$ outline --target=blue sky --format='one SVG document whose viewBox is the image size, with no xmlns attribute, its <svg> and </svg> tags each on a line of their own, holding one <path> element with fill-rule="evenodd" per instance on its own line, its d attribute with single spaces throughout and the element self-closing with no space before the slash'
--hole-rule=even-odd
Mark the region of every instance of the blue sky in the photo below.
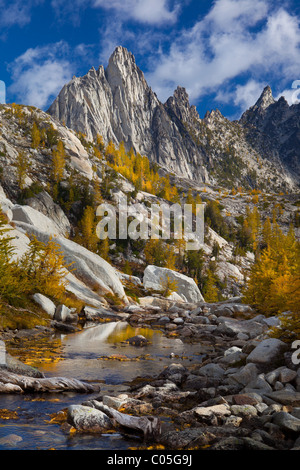
<svg viewBox="0 0 300 470">
<path fill-rule="evenodd" d="M 46 110 L 65 83 L 75 75 L 84 75 L 93 66 L 106 65 L 109 57 L 116 46 L 122 45 L 134 54 L 138 65 L 143 71 L 149 84 L 163 102 L 172 94 L 177 85 L 184 86 L 189 94 L 191 104 L 195 104 L 201 117 L 209 110 L 217 108 L 230 119 L 238 118 L 244 110 L 255 103 L 265 86 L 269 84 L 276 99 L 283 94 L 291 104 L 296 95 L 291 83 L 300 78 L 300 5 L 295 1 L 249 0 L 217 0 L 213 1 L 181 0 L 30 0 L 26 2 L 19 0 L 0 0 L 0 79 L 6 82 L 6 101 L 34 105 Z"/>
</svg>

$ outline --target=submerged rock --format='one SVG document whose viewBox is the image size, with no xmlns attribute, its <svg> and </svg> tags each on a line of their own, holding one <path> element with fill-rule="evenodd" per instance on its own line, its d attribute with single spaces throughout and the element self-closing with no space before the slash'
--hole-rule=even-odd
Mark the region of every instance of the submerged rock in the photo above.
<svg viewBox="0 0 300 470">
<path fill-rule="evenodd" d="M 68 423 L 75 427 L 78 431 L 100 432 L 101 433 L 113 428 L 113 425 L 110 419 L 106 414 L 101 411 L 97 409 L 81 405 L 72 405 L 68 407 L 67 418 Z"/>
<path fill-rule="evenodd" d="M 140 335 L 135 335 L 137 336 L 132 337 L 127 340 L 128 343 L 134 346 L 141 347 L 146 346 L 149 342 L 144 336 Z"/>
</svg>

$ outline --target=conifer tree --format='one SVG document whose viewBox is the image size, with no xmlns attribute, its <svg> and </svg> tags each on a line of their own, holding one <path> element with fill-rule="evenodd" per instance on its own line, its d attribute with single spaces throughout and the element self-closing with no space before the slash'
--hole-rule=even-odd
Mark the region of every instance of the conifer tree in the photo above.
<svg viewBox="0 0 300 470">
<path fill-rule="evenodd" d="M 211 269 L 207 269 L 206 276 L 204 284 L 202 291 L 206 302 L 211 302 L 211 303 L 219 301 L 218 296 L 218 289 L 216 285 L 216 278 Z"/>
<path fill-rule="evenodd" d="M 21 191 L 22 190 L 23 190 L 25 186 L 25 181 L 27 174 L 28 170 L 30 167 L 30 163 L 29 163 L 27 158 L 24 153 L 22 151 L 18 153 L 18 156 L 16 161 L 17 179 L 18 185 Z"/>
<path fill-rule="evenodd" d="M 260 312 L 267 315 L 279 314 L 288 310 L 292 310 L 295 315 L 299 315 L 300 297 L 299 283 L 300 247 L 299 243 L 296 239 L 292 227 L 287 235 L 283 234 L 277 223 L 274 222 L 271 236 L 267 245 L 258 256 L 255 263 L 252 267 L 245 293 L 244 300 L 252 305 Z"/>
<path fill-rule="evenodd" d="M 56 150 L 54 149 L 53 148 L 52 155 L 52 174 L 53 180 L 57 183 L 58 183 L 63 179 L 65 166 L 65 152 L 63 143 L 60 139 L 60 141 L 58 141 Z"/>
<path fill-rule="evenodd" d="M 45 295 L 61 300 L 66 289 L 67 282 L 65 277 L 66 275 L 66 269 L 71 267 L 67 266 L 64 260 L 64 256 L 60 249 L 59 245 L 51 238 L 48 243 L 39 242 L 34 236 L 30 243 L 28 253 L 25 254 L 21 261 L 23 277 L 30 281 L 30 292 L 39 292 Z"/>
<path fill-rule="evenodd" d="M 36 123 L 37 122 L 34 122 L 31 130 L 32 146 L 35 150 L 36 149 L 39 147 L 41 141 L 41 137 L 39 129 Z"/>
<path fill-rule="evenodd" d="M 98 246 L 98 252 L 99 256 L 100 256 L 107 261 L 110 261 L 109 256 L 109 240 L 107 236 L 105 239 L 99 241 Z"/>
<path fill-rule="evenodd" d="M 79 224 L 81 232 L 81 242 L 83 246 L 90 250 L 96 252 L 98 240 L 96 232 L 96 226 L 95 211 L 93 207 L 87 206 L 84 211 L 83 216 Z"/>
</svg>

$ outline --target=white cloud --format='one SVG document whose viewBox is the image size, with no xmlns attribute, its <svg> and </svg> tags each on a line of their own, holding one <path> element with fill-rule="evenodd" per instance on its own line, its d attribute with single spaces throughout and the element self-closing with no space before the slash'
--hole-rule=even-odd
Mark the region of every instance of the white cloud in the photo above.
<svg viewBox="0 0 300 470">
<path fill-rule="evenodd" d="M 225 91 L 221 88 L 218 92 L 215 99 L 220 102 L 233 105 L 243 110 L 247 109 L 255 104 L 259 98 L 264 88 L 267 84 L 265 82 L 257 81 L 251 78 L 246 84 L 242 85 L 237 85 L 233 90 L 229 91 Z"/>
<path fill-rule="evenodd" d="M 29 0 L 25 2 L 21 0 L 8 1 L 4 0 L 0 0 L 0 26 L 5 27 L 10 27 L 14 25 L 23 26 L 27 24 L 31 21 L 31 11 L 32 7 L 40 3 L 42 0 Z"/>
<path fill-rule="evenodd" d="M 282 8 L 276 9 L 270 0 L 217 0 L 208 14 L 196 23 L 193 28 L 182 31 L 171 45 L 168 53 L 159 53 L 149 65 L 148 81 L 160 98 L 164 100 L 171 95 L 178 84 L 186 87 L 193 102 L 206 93 L 217 92 L 221 86 L 226 87 L 230 81 L 240 77 L 248 77 L 248 85 L 235 90 L 235 101 L 241 106 L 245 105 L 251 97 L 256 95 L 259 83 L 264 82 L 267 77 L 289 80 L 297 79 L 297 73 L 300 63 L 300 35 L 299 20 Z"/>
<path fill-rule="evenodd" d="M 291 83 L 291 87 L 289 89 L 285 89 L 279 93 L 278 94 L 275 98 L 277 100 L 281 97 L 283 96 L 285 98 L 289 105 L 299 104 L 300 102 L 300 79 L 296 80 L 295 80 Z"/>
<path fill-rule="evenodd" d="M 9 70 L 12 75 L 12 84 L 8 90 L 8 95 L 13 94 L 21 103 L 29 105 L 33 105 L 40 108 L 44 108 L 49 104 L 49 100 L 54 98 L 58 93 L 65 83 L 71 79 L 73 72 L 71 63 L 65 57 L 68 50 L 67 44 L 62 41 L 54 44 L 29 49 L 23 54 L 14 60 L 9 66 Z"/>
<path fill-rule="evenodd" d="M 172 8 L 168 5 L 170 4 L 169 0 L 109 0 L 111 1 L 103 0 L 93 0 L 93 6 L 103 8 L 107 10 L 112 10 L 120 17 L 126 17 L 126 20 L 133 19 L 141 23 L 156 25 L 167 23 L 172 24 L 176 22 L 179 10 L 179 2 Z"/>
<path fill-rule="evenodd" d="M 6 103 L 6 89 L 5 82 L 1 80 L 0 81 L 0 103 L 2 104 Z"/>
<path fill-rule="evenodd" d="M 212 24 L 214 30 L 219 30 L 220 32 L 237 30 L 238 27 L 239 31 L 245 27 L 256 25 L 258 21 L 265 19 L 268 12 L 268 6 L 266 1 L 262 0 L 220 0 L 215 2 L 213 7 L 207 15 L 205 19 L 205 24 Z"/>
</svg>

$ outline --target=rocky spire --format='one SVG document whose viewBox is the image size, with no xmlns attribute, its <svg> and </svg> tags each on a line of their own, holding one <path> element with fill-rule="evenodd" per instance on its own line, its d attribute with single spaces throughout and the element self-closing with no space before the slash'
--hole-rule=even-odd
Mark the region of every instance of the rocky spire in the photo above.
<svg viewBox="0 0 300 470">
<path fill-rule="evenodd" d="M 271 105 L 275 103 L 275 100 L 273 96 L 272 91 L 270 86 L 266 86 L 263 91 L 260 97 L 254 106 L 254 108 L 266 109 Z"/>
<path fill-rule="evenodd" d="M 191 106 L 189 100 L 189 96 L 185 88 L 178 86 L 174 92 L 173 96 L 170 97 L 165 104 L 166 109 L 170 112 L 174 113 L 179 120 L 185 123 L 187 123 L 193 119 L 199 119 L 199 115 L 197 111 L 195 106 Z"/>
<path fill-rule="evenodd" d="M 272 105 L 276 103 L 276 102 L 273 96 L 272 91 L 270 86 L 266 86 L 263 91 L 261 95 L 255 104 L 246 111 L 243 114 L 240 120 L 240 122 L 244 124 L 246 123 L 257 126 L 261 126 L 267 112 L 268 108 Z"/>
<path fill-rule="evenodd" d="M 201 119 L 195 107 L 190 105 L 188 93 L 185 88 L 178 86 L 171 97 L 163 105 L 148 84 L 143 73 L 139 68 L 132 53 L 122 46 L 118 46 L 111 56 L 106 68 L 100 66 L 97 71 L 92 67 L 85 76 L 76 78 L 65 85 L 48 111 L 53 117 L 65 123 L 69 128 L 85 133 L 88 140 L 93 140 L 100 133 L 106 145 L 111 139 L 117 146 L 122 140 L 127 150 L 132 149 L 158 163 L 167 171 L 198 182 L 212 183 L 215 174 L 222 179 L 223 173 L 210 172 L 211 168 L 220 167 L 223 156 L 227 154 L 231 123 L 216 109 Z M 286 117 L 286 109 L 273 99 L 271 88 L 267 86 L 263 91 L 255 105 L 244 113 L 239 125 L 247 130 L 254 129 L 256 134 L 245 140 L 240 132 L 240 141 L 236 146 L 243 159 L 246 154 L 252 161 L 257 163 L 257 152 L 265 154 L 266 148 L 270 150 L 267 155 L 270 160 L 278 159 L 278 135 L 288 135 L 283 124 Z M 266 143 L 266 135 L 273 126 L 272 121 L 278 123 Z M 296 129 L 300 119 L 296 118 L 290 125 Z M 253 150 L 252 146 L 259 141 L 260 134 L 262 143 Z M 300 147 L 291 141 L 291 148 Z M 287 146 L 281 150 L 285 156 Z M 246 177 L 240 174 L 241 183 Z M 297 152 L 294 161 L 299 161 Z M 244 165 L 248 168 L 248 160 Z M 293 167 L 298 171 L 296 163 Z"/>
</svg>

